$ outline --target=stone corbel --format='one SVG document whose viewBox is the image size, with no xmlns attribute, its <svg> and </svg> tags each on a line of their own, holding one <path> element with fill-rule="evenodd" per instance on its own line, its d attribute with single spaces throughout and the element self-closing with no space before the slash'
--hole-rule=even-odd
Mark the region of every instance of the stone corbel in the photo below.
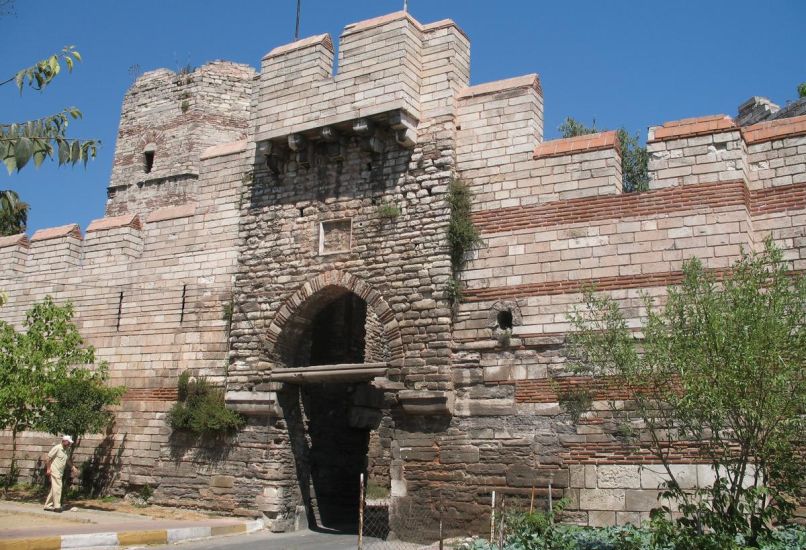
<svg viewBox="0 0 806 550">
<path fill-rule="evenodd" d="M 325 145 L 325 151 L 328 158 L 332 160 L 336 160 L 342 158 L 342 151 L 340 137 L 337 131 L 331 126 L 323 126 L 320 131 L 320 135 Z"/>
<path fill-rule="evenodd" d="M 395 139 L 398 144 L 402 147 L 408 149 L 412 149 L 416 146 L 417 140 L 416 130 L 408 128 L 406 129 L 400 129 L 395 131 Z"/>
<path fill-rule="evenodd" d="M 242 391 L 227 391 L 225 397 L 226 407 L 248 416 L 266 416 L 278 418 L 282 416 L 282 412 L 274 392 Z"/>
<path fill-rule="evenodd" d="M 452 415 L 454 400 L 454 393 L 450 391 L 408 390 L 403 390 L 397 393 L 398 400 L 406 413 L 411 415 L 428 416 L 448 416 Z"/>
</svg>

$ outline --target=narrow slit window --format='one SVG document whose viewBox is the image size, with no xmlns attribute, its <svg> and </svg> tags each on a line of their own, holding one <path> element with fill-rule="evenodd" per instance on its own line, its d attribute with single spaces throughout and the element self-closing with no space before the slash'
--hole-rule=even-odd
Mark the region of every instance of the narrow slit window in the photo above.
<svg viewBox="0 0 806 550">
<path fill-rule="evenodd" d="M 144 151 L 144 169 L 145 173 L 149 173 L 152 171 L 154 162 L 155 152 L 153 151 Z"/>
</svg>

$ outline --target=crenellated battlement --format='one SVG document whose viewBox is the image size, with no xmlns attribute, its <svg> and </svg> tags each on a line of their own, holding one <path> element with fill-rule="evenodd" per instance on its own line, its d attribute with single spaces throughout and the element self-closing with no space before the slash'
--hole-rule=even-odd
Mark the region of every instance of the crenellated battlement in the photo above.
<svg viewBox="0 0 806 550">
<path fill-rule="evenodd" d="M 453 21 L 447 20 L 423 26 L 404 11 L 346 26 L 340 38 L 338 68 L 333 75 L 333 44 L 329 34 L 315 36 L 273 49 L 263 59 L 257 85 L 255 109 L 255 141 L 282 139 L 289 135 L 302 133 L 329 126 L 335 126 L 356 120 L 397 114 L 397 120 L 405 119 L 404 127 L 414 130 L 420 120 L 441 112 L 451 112 L 455 94 L 469 82 L 469 41 Z"/>
</svg>

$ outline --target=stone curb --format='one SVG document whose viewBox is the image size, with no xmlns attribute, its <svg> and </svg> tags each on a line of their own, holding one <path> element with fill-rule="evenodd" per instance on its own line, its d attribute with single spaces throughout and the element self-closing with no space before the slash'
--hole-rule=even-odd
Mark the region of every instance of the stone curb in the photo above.
<svg viewBox="0 0 806 550">
<path fill-rule="evenodd" d="M 244 534 L 253 532 L 263 529 L 264 525 L 262 519 L 233 525 L 193 527 L 151 530 L 107 532 L 86 534 L 77 534 L 43 537 L 32 537 L 4 540 L 0 540 L 0 550 L 68 550 L 108 549 L 135 546 L 165 544 L 237 534 Z"/>
</svg>

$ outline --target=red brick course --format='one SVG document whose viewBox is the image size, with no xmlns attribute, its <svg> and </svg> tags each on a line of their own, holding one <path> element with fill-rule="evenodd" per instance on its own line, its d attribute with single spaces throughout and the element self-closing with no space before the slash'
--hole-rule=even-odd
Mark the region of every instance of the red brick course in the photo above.
<svg viewBox="0 0 806 550">
<path fill-rule="evenodd" d="M 796 184 L 752 191 L 748 190 L 743 180 L 697 184 L 674 187 L 647 192 L 571 199 L 531 206 L 521 206 L 476 212 L 472 219 L 482 234 L 498 233 L 559 225 L 635 217 L 650 217 L 668 213 L 704 208 L 714 209 L 727 206 L 744 205 L 752 215 L 806 208 L 806 185 Z"/>
<path fill-rule="evenodd" d="M 627 400 L 640 388 L 631 387 L 623 384 L 621 379 L 616 377 L 566 376 L 561 377 L 525 380 L 516 380 L 515 385 L 515 403 L 557 403 L 560 395 L 576 390 L 585 390 L 589 391 L 594 401 L 616 400 Z"/>
<path fill-rule="evenodd" d="M 625 289 L 655 287 L 663 287 L 680 284 L 683 279 L 683 271 L 672 271 L 628 276 L 618 276 L 572 280 L 554 281 L 528 284 L 464 290 L 463 302 L 476 302 L 528 296 L 543 296 L 578 293 L 589 287 L 594 287 L 596 291 L 607 291 Z M 727 273 L 727 269 L 707 270 L 719 280 Z M 788 273 L 793 276 L 805 274 L 806 270 L 793 270 Z"/>
<path fill-rule="evenodd" d="M 633 465 L 648 464 L 656 464 L 661 461 L 649 447 L 630 445 L 620 442 L 587 442 L 585 443 L 569 443 L 565 445 L 565 450 L 559 454 L 563 465 L 592 464 L 629 464 Z M 690 441 L 679 441 L 664 450 L 669 462 L 675 464 L 710 464 L 702 444 Z"/>
<path fill-rule="evenodd" d="M 125 401 L 178 401 L 178 392 L 177 388 L 136 388 L 134 389 L 128 389 L 121 400 Z"/>
<path fill-rule="evenodd" d="M 603 291 L 630 288 L 663 287 L 678 284 L 683 280 L 683 271 L 674 271 L 627 276 L 618 276 L 573 280 L 555 281 L 479 289 L 471 289 L 464 291 L 463 301 L 470 302 L 529 296 L 544 296 L 577 293 L 590 286 L 594 286 L 597 291 Z M 721 275 L 722 271 L 716 271 L 717 276 Z"/>
</svg>

